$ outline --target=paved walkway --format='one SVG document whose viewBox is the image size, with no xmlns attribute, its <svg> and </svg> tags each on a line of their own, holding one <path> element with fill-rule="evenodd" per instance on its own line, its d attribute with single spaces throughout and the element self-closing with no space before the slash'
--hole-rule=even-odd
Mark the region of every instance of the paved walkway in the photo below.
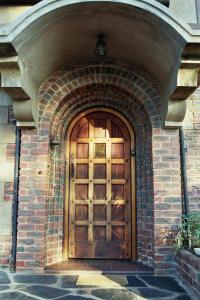
<svg viewBox="0 0 200 300">
<path fill-rule="evenodd" d="M 147 299 L 156 300 L 160 299 L 167 300 L 192 300 L 195 298 L 187 296 L 187 292 L 176 279 L 168 276 L 157 277 L 153 275 L 153 272 L 134 272 L 121 275 L 115 273 L 111 274 L 102 274 L 87 272 L 76 275 L 53 275 L 49 274 L 39 275 L 27 273 L 26 274 L 22 273 L 12 274 L 3 270 L 0 270 L 0 300 L 44 300 L 48 299 L 65 300 L 84 300 L 88 299 L 105 300 L 138 300 Z"/>
</svg>

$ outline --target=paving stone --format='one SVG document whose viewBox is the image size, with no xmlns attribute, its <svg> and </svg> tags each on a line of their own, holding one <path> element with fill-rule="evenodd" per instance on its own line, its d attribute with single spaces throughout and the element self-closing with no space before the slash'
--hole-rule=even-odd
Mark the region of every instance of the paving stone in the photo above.
<svg viewBox="0 0 200 300">
<path fill-rule="evenodd" d="M 136 296 L 133 292 L 123 289 L 97 289 L 92 291 L 91 295 L 98 297 L 102 299 L 109 300 L 136 300 L 137 298 L 137 294 Z"/>
<path fill-rule="evenodd" d="M 0 300 L 35 300 L 35 298 L 31 297 L 30 297 L 19 292 L 11 292 L 7 293 L 0 293 Z"/>
<path fill-rule="evenodd" d="M 174 297 L 174 300 L 193 300 L 187 295 L 181 295 L 179 297 L 178 295 L 175 299 Z"/>
<path fill-rule="evenodd" d="M 139 279 L 135 276 L 131 276 L 117 275 L 107 275 L 106 277 L 108 278 L 114 282 L 120 284 L 118 285 L 129 287 L 129 286 L 136 287 L 146 287 L 145 283 L 141 280 Z"/>
<path fill-rule="evenodd" d="M 24 291 L 35 296 L 44 297 L 42 298 L 49 299 L 55 298 L 66 295 L 70 293 L 71 293 L 71 291 L 63 290 L 60 289 L 47 286 L 35 285 L 31 285 L 33 286 L 29 286 L 22 289 Z"/>
<path fill-rule="evenodd" d="M 86 295 L 91 293 L 91 290 L 89 289 L 86 289 L 82 290 L 77 290 L 76 293 L 80 295 L 84 295 L 85 294 Z"/>
<path fill-rule="evenodd" d="M 144 287 L 146 286 L 145 283 L 136 277 L 134 276 L 127 276 L 128 286 L 139 287 Z"/>
<path fill-rule="evenodd" d="M 7 274 L 5 272 L 1 271 L 0 272 L 0 284 L 9 284 L 10 282 L 10 281 Z"/>
<path fill-rule="evenodd" d="M 139 288 L 140 295 L 144 297 L 145 298 L 149 299 L 150 298 L 156 298 L 160 299 L 164 297 L 168 297 L 172 296 L 172 294 L 168 292 L 156 290 L 152 288 Z"/>
<path fill-rule="evenodd" d="M 84 297 L 76 295 L 67 295 L 69 296 L 65 296 L 58 299 L 56 300 L 87 300 L 85 299 L 90 300 L 88 299 L 92 300 L 92 298 Z"/>
<path fill-rule="evenodd" d="M 181 293 L 185 293 L 185 291 L 176 281 L 176 280 L 170 277 L 166 276 L 142 276 L 140 277 L 150 285 L 163 289 L 165 289 L 168 291 L 178 292 Z"/>
<path fill-rule="evenodd" d="M 3 291 L 9 289 L 9 286 L 5 286 L 1 285 L 3 286 L 0 285 L 0 291 Z M 0 283 L 1 283 L 1 282 L 0 281 Z"/>
<path fill-rule="evenodd" d="M 105 275 L 106 278 L 110 280 L 108 281 L 110 281 L 112 286 L 114 285 L 115 286 L 116 284 L 120 286 L 118 287 L 123 286 L 128 286 L 128 281 L 126 276 L 124 275 Z M 104 287 L 103 285 L 102 287 Z"/>
<path fill-rule="evenodd" d="M 26 275 L 16 274 L 14 277 L 15 282 L 18 283 L 30 283 L 47 284 L 55 284 L 57 281 L 57 277 L 53 275 Z"/>
<path fill-rule="evenodd" d="M 61 276 L 61 287 L 64 288 L 71 288 L 76 287 L 76 284 L 78 276 L 68 275 L 70 276 L 66 275 L 68 276 Z"/>
<path fill-rule="evenodd" d="M 117 287 L 120 285 L 115 282 L 109 279 L 107 276 L 96 274 L 90 275 L 90 274 L 88 275 L 79 275 L 77 281 L 77 286 L 80 287 L 100 287 Z"/>
</svg>

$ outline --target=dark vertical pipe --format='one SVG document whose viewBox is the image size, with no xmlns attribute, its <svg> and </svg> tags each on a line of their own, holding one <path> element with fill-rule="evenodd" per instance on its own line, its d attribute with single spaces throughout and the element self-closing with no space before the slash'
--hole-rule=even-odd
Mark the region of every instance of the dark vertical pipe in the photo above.
<svg viewBox="0 0 200 300">
<path fill-rule="evenodd" d="M 189 212 L 189 202 L 188 195 L 187 178 L 186 161 L 186 154 L 187 148 L 185 142 L 183 129 L 181 127 L 179 130 L 180 147 L 181 165 L 182 184 L 183 205 L 183 214 L 186 214 L 186 216 Z"/>
<path fill-rule="evenodd" d="M 14 196 L 12 208 L 12 243 L 10 261 L 10 270 L 11 272 L 15 272 L 16 270 L 16 260 L 17 240 L 17 229 L 18 209 L 18 199 L 19 181 L 19 177 L 20 157 L 21 137 L 21 132 L 20 128 L 16 127 L 16 142 L 15 159 L 14 178 Z"/>
</svg>

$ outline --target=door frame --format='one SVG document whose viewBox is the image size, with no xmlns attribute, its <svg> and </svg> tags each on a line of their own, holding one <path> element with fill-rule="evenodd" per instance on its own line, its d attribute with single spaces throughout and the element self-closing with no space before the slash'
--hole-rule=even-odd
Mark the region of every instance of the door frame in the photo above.
<svg viewBox="0 0 200 300">
<path fill-rule="evenodd" d="M 135 149 L 136 148 L 135 141 L 135 135 L 132 127 L 125 117 L 120 113 L 114 109 L 106 108 L 92 108 L 79 113 L 72 121 L 69 126 L 67 130 L 66 141 L 66 153 L 65 186 L 65 194 L 64 209 L 64 213 L 63 244 L 63 260 L 69 260 L 68 254 L 69 244 L 69 206 L 70 186 L 70 182 L 69 178 L 70 174 L 70 140 L 72 131 L 74 127 L 80 119 L 91 113 L 98 112 L 106 112 L 112 114 L 120 119 L 126 126 L 128 130 L 130 135 L 131 149 L 130 148 L 131 154 L 130 156 L 131 160 L 131 167 L 130 174 L 131 180 L 130 184 L 131 196 L 131 252 L 131 260 L 137 260 L 136 241 L 137 224 L 136 215 L 136 171 L 136 167 L 135 160 L 136 162 Z"/>
</svg>

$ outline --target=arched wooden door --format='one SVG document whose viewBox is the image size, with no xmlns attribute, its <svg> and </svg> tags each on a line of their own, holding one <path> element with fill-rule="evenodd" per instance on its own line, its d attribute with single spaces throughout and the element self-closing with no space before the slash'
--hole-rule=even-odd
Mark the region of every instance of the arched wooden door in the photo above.
<svg viewBox="0 0 200 300">
<path fill-rule="evenodd" d="M 132 206 L 131 177 L 131 139 L 130 134 L 126 126 L 119 117 L 107 112 L 95 112 L 82 117 L 75 125 L 72 130 L 70 139 L 69 160 L 70 166 L 69 171 L 70 175 L 69 190 L 69 244 L 68 258 L 94 258 L 111 259 L 132 258 L 132 232 L 132 220 L 131 210 Z"/>
</svg>

